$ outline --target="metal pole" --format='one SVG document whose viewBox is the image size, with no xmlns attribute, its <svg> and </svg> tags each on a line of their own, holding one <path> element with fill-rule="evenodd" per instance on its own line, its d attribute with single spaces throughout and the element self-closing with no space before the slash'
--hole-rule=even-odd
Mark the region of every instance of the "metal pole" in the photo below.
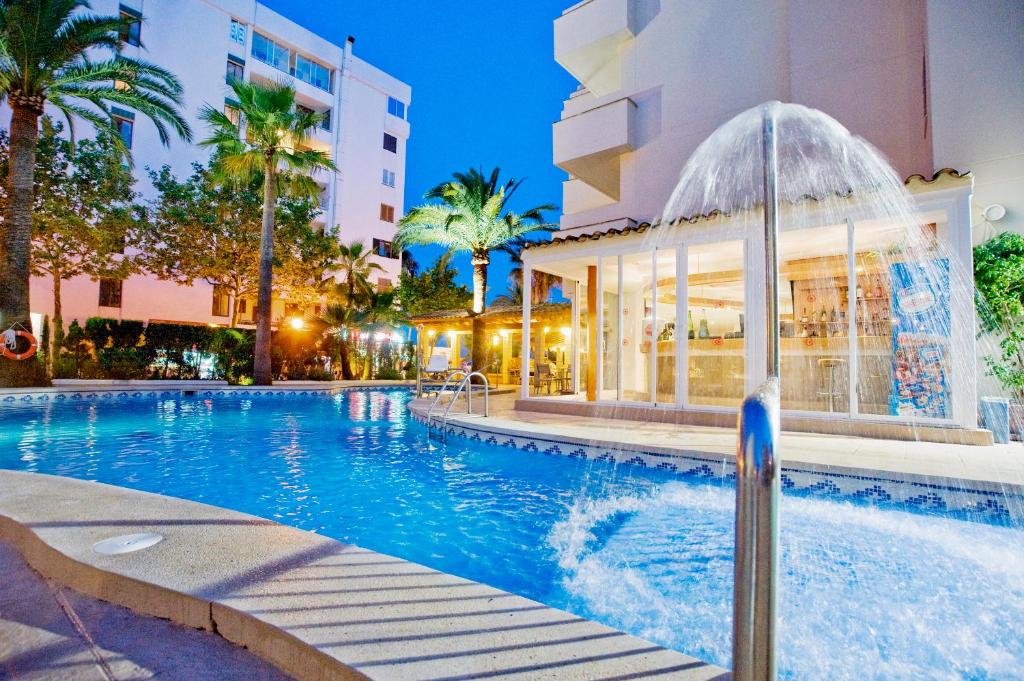
<svg viewBox="0 0 1024 681">
<path fill-rule="evenodd" d="M 777 159 L 774 103 L 768 103 L 763 110 L 764 189 L 767 381 L 743 402 L 738 421 L 736 521 L 733 632 L 733 679 L 737 681 L 768 681 L 776 678 L 775 633 L 777 601 L 779 466 L 777 445 L 780 428 L 778 281 L 778 261 L 777 248 L 778 228 Z"/>
</svg>

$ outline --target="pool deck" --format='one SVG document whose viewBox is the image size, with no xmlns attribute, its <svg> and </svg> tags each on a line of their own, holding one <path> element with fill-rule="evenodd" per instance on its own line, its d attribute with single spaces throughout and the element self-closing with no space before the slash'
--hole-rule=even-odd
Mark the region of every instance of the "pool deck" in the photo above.
<svg viewBox="0 0 1024 681">
<path fill-rule="evenodd" d="M 245 647 L 283 672 L 300 679 L 606 679 L 669 678 L 691 680 L 725 678 L 724 670 L 593 622 L 487 586 L 256 517 L 198 503 L 69 478 L 0 470 L 0 540 L 16 547 L 28 564 L 47 579 L 87 596 L 190 627 L 216 633 L 228 641 Z M 112 556 L 99 555 L 91 548 L 98 540 L 136 532 L 158 532 L 166 539 L 138 552 Z M 5 655 L 25 654 L 16 643 L 0 645 Z"/>
<path fill-rule="evenodd" d="M 904 441 L 783 431 L 779 450 L 784 465 L 803 465 L 811 468 L 894 474 L 924 478 L 944 478 L 956 481 L 975 481 L 1019 488 L 1016 493 L 1024 492 L 1024 442 L 981 446 Z M 565 415 L 513 409 L 516 395 L 491 395 L 489 417 L 466 417 L 463 402 L 453 409 L 448 422 L 508 435 L 548 437 L 555 440 L 624 449 L 708 455 L 734 461 L 736 450 L 736 431 L 732 428 L 669 424 Z M 422 398 L 412 402 L 409 407 L 422 418 L 432 399 Z"/>
</svg>

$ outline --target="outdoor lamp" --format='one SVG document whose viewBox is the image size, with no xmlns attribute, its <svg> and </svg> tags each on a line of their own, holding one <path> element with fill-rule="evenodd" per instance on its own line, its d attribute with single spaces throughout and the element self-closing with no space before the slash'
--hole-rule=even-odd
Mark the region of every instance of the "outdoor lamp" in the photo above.
<svg viewBox="0 0 1024 681">
<path fill-rule="evenodd" d="M 300 317 L 292 317 L 289 322 L 292 329 L 296 330 L 300 330 L 304 328 L 304 320 Z"/>
</svg>

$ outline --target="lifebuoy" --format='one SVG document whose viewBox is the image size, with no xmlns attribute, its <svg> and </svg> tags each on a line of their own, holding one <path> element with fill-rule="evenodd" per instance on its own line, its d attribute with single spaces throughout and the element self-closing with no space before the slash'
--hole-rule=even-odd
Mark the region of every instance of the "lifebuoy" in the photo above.
<svg viewBox="0 0 1024 681">
<path fill-rule="evenodd" d="M 32 334 L 25 330 L 12 328 L 3 333 L 3 342 L 0 342 L 0 355 L 15 361 L 27 359 L 35 355 L 38 348 L 38 344 L 36 339 Z M 28 348 L 21 352 L 16 352 L 17 342 L 17 337 L 22 337 L 28 341 Z"/>
</svg>

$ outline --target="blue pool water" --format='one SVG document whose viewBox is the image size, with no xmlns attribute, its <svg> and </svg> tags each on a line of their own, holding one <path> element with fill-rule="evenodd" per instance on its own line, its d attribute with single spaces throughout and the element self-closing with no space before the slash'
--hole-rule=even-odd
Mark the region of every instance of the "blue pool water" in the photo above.
<svg viewBox="0 0 1024 681">
<path fill-rule="evenodd" d="M 732 577 L 732 489 L 642 468 L 510 450 L 453 439 L 446 445 L 427 443 L 423 427 L 408 419 L 406 391 L 360 391 L 337 395 L 290 398 L 236 397 L 108 400 L 16 405 L 0 407 L 0 467 L 96 480 L 218 505 L 266 517 L 502 588 L 599 621 L 720 665 L 728 665 Z M 814 499 L 783 498 L 780 663 L 785 678 L 921 679 L 926 678 L 1013 679 L 1024 675 L 1024 531 L 1017 528 Z"/>
</svg>

